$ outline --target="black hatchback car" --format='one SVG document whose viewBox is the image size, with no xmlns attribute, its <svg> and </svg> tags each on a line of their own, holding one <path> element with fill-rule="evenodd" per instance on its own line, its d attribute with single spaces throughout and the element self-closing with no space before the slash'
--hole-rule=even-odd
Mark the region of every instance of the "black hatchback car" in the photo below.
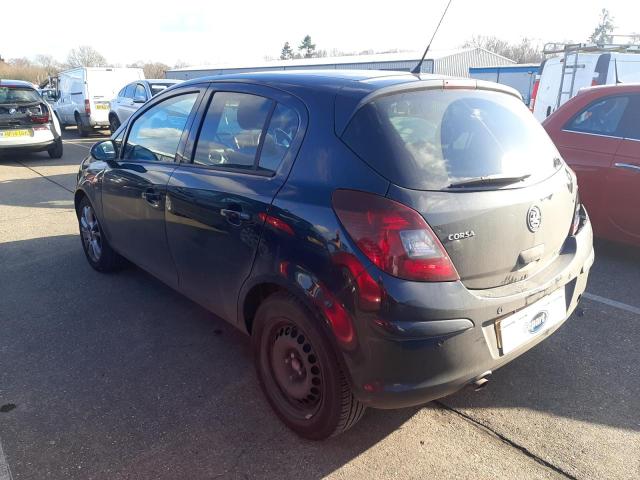
<svg viewBox="0 0 640 480">
<path fill-rule="evenodd" d="M 196 79 L 168 89 L 144 105 L 108 140 L 95 145 L 79 170 L 75 200 L 83 247 L 89 263 L 98 271 L 113 271 L 130 260 L 251 336 L 258 379 L 273 409 L 288 426 L 304 437 L 320 439 L 345 431 L 360 419 L 366 407 L 395 408 L 425 403 L 471 384 L 482 385 L 493 370 L 517 357 L 554 332 L 574 310 L 584 290 L 594 256 L 590 222 L 578 199 L 576 178 L 514 90 L 495 84 L 433 76 L 383 72 L 312 71 L 244 74 Z"/>
</svg>

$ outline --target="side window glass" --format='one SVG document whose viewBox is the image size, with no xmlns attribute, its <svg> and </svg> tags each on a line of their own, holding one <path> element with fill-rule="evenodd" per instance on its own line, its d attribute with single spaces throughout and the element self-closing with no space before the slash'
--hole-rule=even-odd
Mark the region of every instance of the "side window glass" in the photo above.
<svg viewBox="0 0 640 480">
<path fill-rule="evenodd" d="M 126 87 L 124 96 L 128 98 L 134 98 L 135 84 L 131 84 Z"/>
<path fill-rule="evenodd" d="M 640 95 L 635 95 L 631 97 L 631 104 L 626 110 L 626 112 L 621 122 L 620 127 L 624 137 L 629 139 L 640 140 Z"/>
<path fill-rule="evenodd" d="M 123 97 L 125 93 L 126 87 L 125 87 L 121 89 L 118 94 L 118 97 Z"/>
<path fill-rule="evenodd" d="M 618 96 L 601 99 L 591 104 L 570 121 L 568 126 L 564 129 L 579 132 L 607 135 L 623 136 L 619 130 L 619 125 L 629 101 L 629 97 L 623 96 Z"/>
<path fill-rule="evenodd" d="M 134 99 L 142 99 L 147 100 L 147 97 L 146 92 L 143 86 L 139 84 L 137 84 L 135 88 Z"/>
<path fill-rule="evenodd" d="M 259 96 L 241 93 L 225 92 L 215 93 L 207 111 L 197 143 L 194 160 L 194 164 L 214 166 L 249 169 L 254 169 L 256 156 L 260 143 L 263 130 L 270 111 L 273 105 L 273 101 Z"/>
<path fill-rule="evenodd" d="M 130 130 L 124 150 L 123 158 L 131 160 L 173 162 L 176 154 L 181 137 L 190 113 L 197 98 L 198 93 L 189 93 L 170 98 L 152 107 L 135 120 Z"/>
<path fill-rule="evenodd" d="M 263 147 L 261 151 L 259 162 L 259 169 L 266 171 L 275 172 L 289 150 L 299 127 L 299 118 L 296 111 L 284 105 L 279 103 L 276 107 L 271 118 L 269 126 L 265 136 Z"/>
</svg>

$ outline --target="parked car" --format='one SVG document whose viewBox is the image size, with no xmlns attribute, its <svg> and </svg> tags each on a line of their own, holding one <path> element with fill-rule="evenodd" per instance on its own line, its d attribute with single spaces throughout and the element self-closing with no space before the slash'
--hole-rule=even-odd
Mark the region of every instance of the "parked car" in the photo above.
<svg viewBox="0 0 640 480">
<path fill-rule="evenodd" d="M 640 246 L 640 216 L 637 209 L 640 204 L 640 84 L 595 87 L 583 90 L 548 118 L 543 125 L 566 161 L 577 174 L 581 200 L 589 210 L 596 235 L 611 240 Z"/>
<path fill-rule="evenodd" d="M 193 79 L 153 97 L 107 140 L 96 144 L 79 169 L 75 201 L 84 252 L 91 267 L 104 272 L 121 268 L 125 257 L 251 336 L 257 375 L 268 401 L 283 422 L 303 437 L 320 439 L 342 432 L 359 420 L 366 407 L 397 408 L 425 403 L 469 385 L 482 386 L 491 372 L 533 347 L 558 329 L 577 306 L 593 261 L 592 232 L 585 210 L 577 201 L 575 177 L 514 89 L 496 84 L 435 76 L 371 71 L 345 72 L 267 72 Z"/>
<path fill-rule="evenodd" d="M 567 45 L 561 44 L 547 44 L 544 48 L 545 54 L 557 55 L 544 60 L 540 68 L 540 75 L 535 84 L 530 105 L 535 117 L 541 122 L 562 105 L 578 93 L 579 89 L 600 85 L 614 85 L 620 82 L 636 82 L 640 80 L 640 45 L 606 45 L 584 44 Z"/>
<path fill-rule="evenodd" d="M 51 158 L 61 158 L 63 154 L 63 145 L 60 127 L 49 104 L 44 101 L 31 83 L 17 80 L 0 79 L 0 153 L 29 151 L 34 152 L 47 151 Z"/>
<path fill-rule="evenodd" d="M 80 137 L 85 137 L 96 128 L 104 128 L 109 127 L 109 103 L 121 86 L 127 82 L 134 80 L 144 79 L 144 74 L 141 68 L 80 67 L 60 73 L 57 78 L 57 98 L 53 108 L 63 129 L 67 126 L 76 125 Z"/>
<path fill-rule="evenodd" d="M 122 88 L 114 99 L 110 103 L 109 122 L 110 128 L 112 133 L 116 131 L 121 124 L 125 121 L 142 105 L 149 99 L 168 88 L 182 81 L 178 80 L 164 79 L 148 79 L 132 82 Z"/>
</svg>

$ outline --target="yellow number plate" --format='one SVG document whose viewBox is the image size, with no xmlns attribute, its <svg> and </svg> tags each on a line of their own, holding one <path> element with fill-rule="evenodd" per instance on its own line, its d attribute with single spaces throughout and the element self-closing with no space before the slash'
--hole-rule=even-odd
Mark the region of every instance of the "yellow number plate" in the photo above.
<svg viewBox="0 0 640 480">
<path fill-rule="evenodd" d="M 109 108 L 109 104 L 96 104 L 96 109 L 108 110 Z"/>
<path fill-rule="evenodd" d="M 31 136 L 33 135 L 32 130 L 25 129 L 23 130 L 8 130 L 0 131 L 0 137 L 22 137 Z"/>
</svg>

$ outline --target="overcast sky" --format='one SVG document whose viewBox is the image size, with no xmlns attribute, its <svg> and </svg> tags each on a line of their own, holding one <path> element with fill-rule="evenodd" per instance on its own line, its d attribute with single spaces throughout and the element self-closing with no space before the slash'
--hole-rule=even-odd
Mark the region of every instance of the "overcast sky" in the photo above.
<svg viewBox="0 0 640 480">
<path fill-rule="evenodd" d="M 0 54 L 5 58 L 30 57 L 43 52 L 64 61 L 70 48 L 83 44 L 91 45 L 103 54 L 109 62 L 125 64 L 140 60 L 160 61 L 172 66 L 179 61 L 192 65 L 252 62 L 270 55 L 277 58 L 284 41 L 289 41 L 295 49 L 305 34 L 310 34 L 319 49 L 348 51 L 401 49 L 420 50 L 424 48 L 448 0 L 407 1 L 403 0 L 358 2 L 345 0 L 295 1 L 264 0 L 258 1 L 224 1 L 178 0 L 174 2 L 151 2 L 112 0 L 108 2 L 57 0 L 38 8 L 42 19 L 26 19 L 24 13 L 11 14 L 13 7 L 3 8 L 0 36 Z M 613 15 L 617 33 L 640 33 L 640 2 L 636 0 L 528 0 L 454 0 L 432 47 L 436 50 L 456 48 L 473 35 L 495 35 L 513 42 L 526 35 L 540 42 L 571 40 L 584 41 L 594 29 L 601 8 L 607 7 Z"/>
</svg>

